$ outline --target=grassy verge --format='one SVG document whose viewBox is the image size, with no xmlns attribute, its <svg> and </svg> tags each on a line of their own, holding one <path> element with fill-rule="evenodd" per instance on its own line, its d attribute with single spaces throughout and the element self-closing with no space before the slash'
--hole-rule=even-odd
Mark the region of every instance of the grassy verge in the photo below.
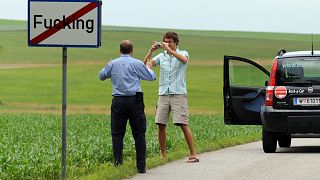
<svg viewBox="0 0 320 180">
<path fill-rule="evenodd" d="M 61 116 L 55 115 L 19 114 L 0 114 L 0 130 L 1 134 L 0 153 L 0 179 L 55 179 L 59 178 L 61 170 Z M 124 165 L 119 167 L 112 167 L 112 150 L 110 130 L 109 116 L 99 115 L 72 115 L 68 117 L 67 143 L 68 141 L 67 160 L 67 174 L 70 179 L 77 179 L 81 177 L 84 179 L 119 179 L 129 177 L 135 174 L 135 158 L 134 141 L 132 137 L 130 128 L 128 127 L 124 142 Z M 209 151 L 260 139 L 260 127 L 254 126 L 225 126 L 221 115 L 212 116 L 208 115 L 206 116 L 192 116 L 190 120 L 190 126 L 192 130 L 195 141 L 196 147 L 198 153 Z M 187 146 L 181 130 L 177 127 L 173 125 L 168 125 L 167 149 L 168 153 L 168 157 L 166 161 L 162 161 L 159 157 L 159 151 L 157 139 L 157 126 L 153 123 L 154 119 L 153 115 L 148 117 L 146 139 L 147 137 L 147 167 L 150 168 L 175 160 L 188 156 Z"/>
</svg>

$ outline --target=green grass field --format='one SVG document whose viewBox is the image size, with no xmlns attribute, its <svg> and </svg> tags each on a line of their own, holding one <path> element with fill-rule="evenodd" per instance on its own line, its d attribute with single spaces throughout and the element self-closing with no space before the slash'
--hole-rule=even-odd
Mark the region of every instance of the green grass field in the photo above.
<svg viewBox="0 0 320 180">
<path fill-rule="evenodd" d="M 61 111 L 62 48 L 36 48 L 27 46 L 27 22 L 19 21 L 0 20 L 0 140 L 0 179 L 58 179 L 60 174 L 61 145 L 60 141 Z M 154 40 L 160 41 L 162 35 L 167 29 L 157 29 L 118 27 L 103 27 L 102 38 L 102 47 L 94 49 L 90 48 L 68 48 L 68 92 L 67 96 L 68 106 L 68 177 L 76 179 L 85 175 L 84 179 L 118 179 L 128 177 L 135 174 L 134 162 L 135 158 L 132 137 L 128 128 L 125 144 L 125 164 L 118 168 L 112 166 L 111 146 L 109 122 L 109 117 L 111 101 L 111 85 L 110 80 L 103 82 L 98 81 L 97 75 L 101 68 L 111 59 L 119 56 L 118 43 L 125 38 L 134 41 L 134 57 L 142 59 Z M 223 73 L 223 55 L 233 55 L 248 58 L 259 62 L 269 69 L 277 50 L 285 47 L 288 51 L 303 50 L 309 50 L 311 46 L 311 36 L 302 34 L 271 33 L 175 30 L 180 34 L 180 49 L 188 50 L 190 57 L 187 73 L 187 87 L 191 117 L 190 121 L 198 152 L 209 151 L 237 144 L 260 139 L 260 127 L 236 126 L 223 126 L 223 104 L 222 95 Z M 145 98 L 146 112 L 148 116 L 148 123 L 147 132 L 148 168 L 187 156 L 188 152 L 181 131 L 170 125 L 168 131 L 168 161 L 160 161 L 158 151 L 158 144 L 156 138 L 156 127 L 153 122 L 159 82 L 142 82 Z M 320 35 L 314 35 L 316 48 Z M 235 76 L 237 83 L 240 76 Z M 159 69 L 155 68 L 156 73 L 159 74 Z"/>
<path fill-rule="evenodd" d="M 188 68 L 187 81 L 191 113 L 196 114 L 213 114 L 222 113 L 222 64 L 224 55 L 235 55 L 255 60 L 270 65 L 278 48 L 284 47 L 289 51 L 310 49 L 310 35 L 293 34 L 238 32 L 196 31 L 176 30 L 180 34 L 181 44 L 180 48 L 188 50 L 190 55 L 190 60 Z M 61 70 L 62 48 L 32 48 L 27 46 L 27 38 L 26 23 L 21 21 L 12 21 L 0 20 L 0 45 L 1 49 L 0 58 L 0 76 L 2 84 L 0 88 L 0 112 L 38 112 L 42 113 L 51 112 L 59 113 L 61 101 Z M 131 39 L 135 44 L 135 52 L 134 57 L 142 59 L 154 40 L 161 40 L 161 33 L 166 30 L 160 29 L 131 28 L 119 27 L 105 27 L 102 36 L 102 47 L 94 49 L 88 48 L 68 48 L 68 102 L 70 113 L 104 113 L 108 110 L 111 100 L 111 95 L 110 81 L 100 82 L 97 78 L 98 71 L 111 59 L 119 56 L 118 47 L 119 42 L 124 39 Z M 152 115 L 157 97 L 157 82 L 143 82 L 143 88 L 146 95 L 146 112 Z M 319 39 L 319 35 L 315 35 L 314 39 Z"/>
<path fill-rule="evenodd" d="M 21 114 L 0 114 L 0 130 L 1 134 L 0 153 L 0 179 L 57 179 L 61 171 L 61 122 L 61 117 L 57 115 Z M 110 116 L 102 115 L 71 115 L 68 119 L 68 129 L 67 168 L 69 178 L 76 178 L 94 172 L 102 174 L 96 179 L 119 179 L 135 173 L 135 157 L 134 142 L 130 132 L 130 128 L 127 128 L 127 134 L 125 138 L 124 151 L 124 166 L 118 168 L 112 167 L 112 151 L 110 131 Z M 192 116 L 190 120 L 198 153 L 255 140 L 260 137 L 260 128 L 256 127 L 225 126 L 221 115 L 217 116 L 212 116 L 208 115 L 204 116 L 196 115 L 198 116 Z M 183 157 L 188 154 L 184 138 L 182 132 L 171 124 L 167 128 L 168 137 L 167 141 L 168 161 Z M 154 116 L 148 116 L 146 137 L 147 139 L 147 163 L 149 168 L 153 166 L 166 163 L 160 159 L 158 148 L 156 125 L 154 125 Z M 158 161 L 156 165 L 153 161 Z M 92 179 L 89 175 L 88 179 Z M 102 167 L 109 167 L 105 169 Z"/>
</svg>

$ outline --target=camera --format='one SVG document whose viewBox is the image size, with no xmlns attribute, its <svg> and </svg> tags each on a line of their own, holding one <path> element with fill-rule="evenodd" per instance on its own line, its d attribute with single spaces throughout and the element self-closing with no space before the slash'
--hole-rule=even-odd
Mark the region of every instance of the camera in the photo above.
<svg viewBox="0 0 320 180">
<path fill-rule="evenodd" d="M 163 47 L 163 43 L 161 42 L 155 42 L 155 46 L 158 48 Z"/>
</svg>

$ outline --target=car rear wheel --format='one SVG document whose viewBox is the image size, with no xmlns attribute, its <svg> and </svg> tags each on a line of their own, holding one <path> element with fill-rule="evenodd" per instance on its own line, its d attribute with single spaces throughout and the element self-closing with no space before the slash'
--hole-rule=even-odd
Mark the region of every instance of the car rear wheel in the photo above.
<svg viewBox="0 0 320 180">
<path fill-rule="evenodd" d="M 291 145 L 291 135 L 289 134 L 282 134 L 284 135 L 279 135 L 279 137 L 278 141 L 279 147 L 290 147 Z"/>
<path fill-rule="evenodd" d="M 265 153 L 274 153 L 276 150 L 277 145 L 277 141 L 276 134 L 271 132 L 267 132 L 263 127 L 262 134 L 262 139 L 263 145 L 263 149 Z"/>
</svg>

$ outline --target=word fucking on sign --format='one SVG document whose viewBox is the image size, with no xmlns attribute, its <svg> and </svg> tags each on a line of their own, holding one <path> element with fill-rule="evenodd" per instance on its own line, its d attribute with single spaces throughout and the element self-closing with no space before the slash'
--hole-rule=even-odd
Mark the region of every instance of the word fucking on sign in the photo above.
<svg viewBox="0 0 320 180">
<path fill-rule="evenodd" d="M 28 23 L 28 46 L 43 46 L 66 47 L 99 47 L 101 44 L 101 0 L 83 0 L 79 1 L 63 0 L 29 0 Z"/>
<path fill-rule="evenodd" d="M 43 15 L 34 15 L 34 20 L 33 25 L 34 23 L 34 29 L 39 28 L 39 26 L 44 26 L 44 28 L 48 29 L 53 27 L 57 29 L 66 29 L 64 28 L 73 29 L 85 29 L 88 33 L 92 33 L 94 29 L 94 21 L 93 19 L 89 19 L 85 21 L 81 19 L 73 20 L 76 19 L 72 17 L 67 20 L 64 14 L 62 20 L 58 19 L 45 19 L 44 20 Z"/>
</svg>

